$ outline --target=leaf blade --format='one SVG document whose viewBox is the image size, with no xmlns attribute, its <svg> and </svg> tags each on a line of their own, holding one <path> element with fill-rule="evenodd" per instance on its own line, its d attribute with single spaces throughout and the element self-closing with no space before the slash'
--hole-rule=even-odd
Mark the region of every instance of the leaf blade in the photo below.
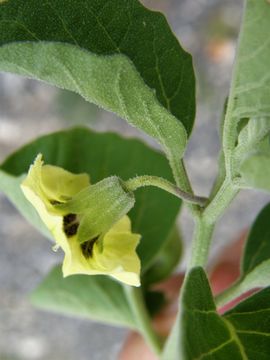
<svg viewBox="0 0 270 360">
<path fill-rule="evenodd" d="M 123 288 L 120 284 L 104 276 L 91 276 L 79 275 L 63 278 L 61 267 L 57 265 L 34 291 L 31 296 L 31 300 L 34 305 L 40 308 L 51 311 L 68 315 L 81 317 L 125 327 L 136 328 L 136 323 L 128 304 Z"/>
<path fill-rule="evenodd" d="M 268 287 L 240 303 L 234 308 L 225 314 L 225 318 L 233 325 L 241 341 L 245 347 L 245 350 L 249 359 L 253 360 L 258 359 L 266 359 L 269 357 L 270 345 L 270 316 L 269 318 L 270 311 L 269 306 L 270 292 L 270 288 Z"/>
<path fill-rule="evenodd" d="M 182 292 L 180 306 L 180 314 L 176 322 L 173 332 L 166 345 L 162 360 L 177 359 L 191 360 L 198 359 L 227 359 L 229 355 L 234 359 L 247 359 L 244 350 L 235 333 L 233 327 L 218 315 L 216 311 L 215 305 L 207 278 L 202 268 L 198 267 L 192 269 L 187 276 Z"/>
</svg>

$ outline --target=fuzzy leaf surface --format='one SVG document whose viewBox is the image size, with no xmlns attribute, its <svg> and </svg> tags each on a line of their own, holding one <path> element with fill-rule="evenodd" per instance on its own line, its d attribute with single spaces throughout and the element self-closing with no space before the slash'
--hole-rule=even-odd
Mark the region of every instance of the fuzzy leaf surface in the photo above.
<svg viewBox="0 0 270 360">
<path fill-rule="evenodd" d="M 162 146 L 169 159 L 181 158 L 186 145 L 186 139 L 193 126 L 195 110 L 195 91 L 193 67 L 190 55 L 184 51 L 171 31 L 163 15 L 146 9 L 136 0 L 94 0 L 90 2 L 86 0 L 73 1 L 69 0 L 41 1 L 30 0 L 26 2 L 11 0 L 0 4 L 0 70 L 17 73 L 32 78 L 42 80 L 62 88 L 77 92 L 87 100 L 116 113 L 138 128 L 155 138 Z"/>
<path fill-rule="evenodd" d="M 269 358 L 270 348 L 270 288 L 268 287 L 247 299 L 225 314 L 225 318 L 233 325 L 236 330 L 237 335 L 245 348 L 245 351 L 249 360 L 255 360 L 259 359 L 266 360 Z"/>
</svg>

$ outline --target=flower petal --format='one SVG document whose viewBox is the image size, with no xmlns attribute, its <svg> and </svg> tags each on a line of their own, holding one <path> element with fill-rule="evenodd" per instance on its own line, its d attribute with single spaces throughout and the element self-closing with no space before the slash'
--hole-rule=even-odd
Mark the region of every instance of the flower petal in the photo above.
<svg viewBox="0 0 270 360">
<path fill-rule="evenodd" d="M 140 286 L 140 261 L 136 252 L 136 248 L 140 239 L 140 235 L 129 232 L 130 226 L 130 219 L 125 215 L 121 220 L 112 227 L 104 236 L 101 244 L 97 242 L 93 245 L 92 256 L 86 259 L 83 254 L 80 246 L 75 239 L 70 239 L 71 250 L 65 257 L 63 268 L 64 276 L 75 274 L 98 274 L 109 275 L 120 281 L 133 286 Z"/>
</svg>

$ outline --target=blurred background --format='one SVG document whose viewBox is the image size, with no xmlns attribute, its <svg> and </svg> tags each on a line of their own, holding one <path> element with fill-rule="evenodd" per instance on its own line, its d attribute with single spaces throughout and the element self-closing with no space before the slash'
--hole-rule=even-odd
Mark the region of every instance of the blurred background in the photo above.
<svg viewBox="0 0 270 360">
<path fill-rule="evenodd" d="M 64 360 L 115 360 L 125 335 L 125 330 L 86 321 L 43 312 L 32 307 L 27 296 L 55 263 L 59 262 L 61 255 L 52 253 L 50 243 L 27 224 L 4 196 L 0 193 L 0 247 L 0 360 Z M 197 78 L 197 122 L 186 155 L 187 168 L 196 193 L 207 196 L 217 172 L 217 161 L 219 149 L 219 130 L 221 114 L 225 98 L 228 92 L 237 36 L 240 24 L 242 11 L 242 0 L 143 0 L 146 6 L 164 12 L 174 32 L 181 40 L 182 46 L 192 54 Z M 98 131 L 113 130 L 129 136 L 143 136 L 116 116 L 105 112 L 93 105 L 87 103 L 78 96 L 35 81 L 28 80 L 9 74 L 0 74 L 0 161 L 17 148 L 39 135 L 80 124 L 86 125 Z M 212 261 L 219 249 L 229 242 L 234 240 L 242 229 L 247 228 L 267 199 L 265 194 L 248 191 L 239 195 L 223 218 L 215 234 L 215 244 L 212 251 Z M 193 223 L 185 209 L 179 222 L 186 244 L 185 260 L 188 255 Z"/>
</svg>

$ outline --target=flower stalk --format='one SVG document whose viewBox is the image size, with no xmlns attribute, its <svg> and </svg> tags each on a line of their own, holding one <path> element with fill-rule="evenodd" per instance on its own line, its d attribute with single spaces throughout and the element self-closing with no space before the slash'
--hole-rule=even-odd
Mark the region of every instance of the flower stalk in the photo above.
<svg viewBox="0 0 270 360">
<path fill-rule="evenodd" d="M 143 175 L 145 176 L 138 176 L 134 178 L 130 179 L 125 182 L 125 185 L 128 190 L 132 192 L 136 190 L 141 187 L 150 186 L 154 186 L 166 191 L 179 198 L 187 202 L 192 204 L 196 204 L 202 207 L 206 204 L 207 198 L 202 197 L 191 194 L 182 190 L 178 187 L 172 183 L 165 179 L 155 176 Z"/>
</svg>

